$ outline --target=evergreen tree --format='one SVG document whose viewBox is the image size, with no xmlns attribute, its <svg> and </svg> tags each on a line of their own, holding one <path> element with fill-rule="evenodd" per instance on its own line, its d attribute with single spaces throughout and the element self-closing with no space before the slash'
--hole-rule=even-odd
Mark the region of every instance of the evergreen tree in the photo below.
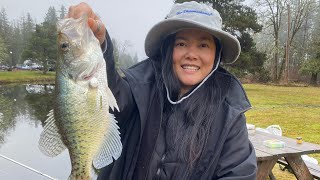
<svg viewBox="0 0 320 180">
<path fill-rule="evenodd" d="M 29 59 L 28 57 L 24 57 L 23 54 L 23 53 L 28 46 L 28 45 L 35 30 L 35 24 L 33 19 L 32 18 L 30 13 L 27 13 L 26 16 L 24 14 L 21 18 L 20 16 L 20 24 L 15 26 L 19 26 L 19 34 L 17 29 L 13 31 L 15 32 L 14 35 L 13 39 L 17 40 L 16 41 L 16 48 L 20 48 L 15 50 L 17 51 L 16 53 L 18 58 L 17 63 L 21 64 L 22 63 L 27 59 Z"/>
<path fill-rule="evenodd" d="M 46 15 L 45 20 L 43 23 L 44 30 L 46 34 L 46 47 L 48 55 L 47 54 L 47 59 L 49 64 L 55 64 L 55 60 L 57 59 L 57 47 L 56 43 L 57 37 L 57 30 L 56 25 L 58 20 L 56 11 L 54 7 L 50 7 L 47 14 Z"/>
<path fill-rule="evenodd" d="M 10 31 L 10 26 L 6 11 L 3 7 L 0 12 L 0 35 L 3 39 L 5 42 L 5 43 L 9 42 L 8 35 Z"/>
<path fill-rule="evenodd" d="M 317 85 L 317 77 L 319 73 L 320 75 L 320 56 L 316 56 L 318 57 L 313 57 L 304 63 L 301 68 L 300 71 L 302 74 L 309 74 L 311 75 L 310 82 L 311 85 Z"/>
<path fill-rule="evenodd" d="M 35 25 L 34 21 L 31 16 L 28 12 L 26 18 L 25 16 L 21 17 L 22 24 L 21 25 L 21 30 L 23 45 L 25 46 L 30 39 L 35 29 Z"/>
<path fill-rule="evenodd" d="M 52 6 L 50 6 L 47 13 L 46 14 L 45 18 L 44 19 L 44 23 L 50 23 L 48 24 L 53 25 L 55 26 L 58 20 L 56 11 L 54 7 Z"/>
<path fill-rule="evenodd" d="M 319 8 L 316 9 L 318 10 L 316 13 L 314 19 L 314 27 L 311 38 L 310 53 L 309 51 L 310 58 L 306 58 L 300 70 L 301 73 L 303 74 L 307 74 L 311 75 L 310 84 L 313 85 L 317 85 L 318 74 L 320 74 L 320 13 Z M 319 4 L 318 3 L 317 7 L 320 7 L 320 1 Z"/>
<path fill-rule="evenodd" d="M 10 47 L 10 43 L 11 31 L 9 22 L 7 14 L 5 9 L 3 8 L 1 8 L 0 15 L 0 40 L 1 38 L 4 45 L 4 49 L 8 50 L 7 51 L 6 54 L 9 54 L 11 50 L 12 53 L 12 51 Z M 8 55 L 9 56 L 4 56 L 2 57 L 6 57 L 3 61 L 7 64 L 11 64 L 12 58 Z"/>
<path fill-rule="evenodd" d="M 66 15 L 67 11 L 64 5 L 62 5 L 60 9 L 60 17 L 59 15 L 60 19 L 63 19 Z"/>
<path fill-rule="evenodd" d="M 8 56 L 8 52 L 3 40 L 1 36 L 0 37 L 0 64 L 4 63 Z"/>
<path fill-rule="evenodd" d="M 57 50 L 56 45 L 57 33 L 56 24 L 58 20 L 55 8 L 53 7 L 49 7 L 49 8 L 43 23 L 41 24 L 37 24 L 35 30 L 35 31 L 32 35 L 27 47 L 24 51 L 22 55 L 24 59 L 31 59 L 37 62 L 42 64 L 44 68 L 43 72 L 46 73 L 48 70 L 50 66 L 54 66 L 56 58 L 57 58 Z"/>
<path fill-rule="evenodd" d="M 22 60 L 21 57 L 20 57 L 23 50 L 22 41 L 21 29 L 19 24 L 17 21 L 13 21 L 12 25 L 11 26 L 12 31 L 9 35 L 10 42 L 8 45 L 9 48 L 11 52 L 11 59 L 10 63 L 13 67 L 14 66 L 23 62 L 23 58 Z"/>
</svg>

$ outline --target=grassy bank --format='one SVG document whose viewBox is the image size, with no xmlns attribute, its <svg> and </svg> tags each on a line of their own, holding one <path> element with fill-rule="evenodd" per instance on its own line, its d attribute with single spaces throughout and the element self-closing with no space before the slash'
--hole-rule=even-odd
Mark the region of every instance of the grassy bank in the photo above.
<svg viewBox="0 0 320 180">
<path fill-rule="evenodd" d="M 48 72 L 45 74 L 44 74 L 40 71 L 0 71 L 0 84 L 15 83 L 52 83 L 54 82 L 55 74 L 54 72 Z"/>
<path fill-rule="evenodd" d="M 320 88 L 312 87 L 287 87 L 263 85 L 251 84 L 245 84 L 244 86 L 253 107 L 251 110 L 246 113 L 248 123 L 254 124 L 258 127 L 266 128 L 268 126 L 274 124 L 279 124 L 283 131 L 283 136 L 294 138 L 301 136 L 304 141 L 320 144 Z M 285 173 L 280 171 L 278 165 L 275 165 L 274 171 L 278 179 L 296 179 L 293 175 L 287 172 Z M 309 156 L 316 158 L 320 163 L 320 154 L 314 154 Z"/>
<path fill-rule="evenodd" d="M 250 84 L 245 84 L 244 86 L 253 107 L 253 108 L 246 113 L 248 123 L 254 124 L 258 127 L 265 128 L 270 125 L 275 124 L 280 125 L 283 131 L 283 136 L 294 138 L 301 136 L 304 141 L 320 144 L 320 87 L 287 87 L 266 85 Z M 1 72 L 0 70 L 0 83 L 16 83 L 45 82 L 50 83 L 54 82 L 55 73 L 49 72 L 45 75 L 37 71 L 27 71 Z M 295 179 L 294 175 L 290 173 L 280 171 L 277 163 L 273 171 L 278 180 L 288 180 Z M 309 156 L 311 156 L 316 158 L 320 163 L 320 154 L 314 154 Z"/>
</svg>

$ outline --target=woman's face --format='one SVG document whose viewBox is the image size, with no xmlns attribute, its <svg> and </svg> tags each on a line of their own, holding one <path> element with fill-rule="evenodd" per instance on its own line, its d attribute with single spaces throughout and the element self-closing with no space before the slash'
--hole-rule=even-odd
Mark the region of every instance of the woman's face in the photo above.
<svg viewBox="0 0 320 180">
<path fill-rule="evenodd" d="M 194 86 L 201 82 L 211 71 L 213 68 L 216 50 L 216 45 L 213 36 L 207 32 L 201 30 L 193 29 L 186 29 L 180 31 L 176 34 L 173 51 L 173 69 L 181 84 L 180 94 L 184 94 Z"/>
</svg>

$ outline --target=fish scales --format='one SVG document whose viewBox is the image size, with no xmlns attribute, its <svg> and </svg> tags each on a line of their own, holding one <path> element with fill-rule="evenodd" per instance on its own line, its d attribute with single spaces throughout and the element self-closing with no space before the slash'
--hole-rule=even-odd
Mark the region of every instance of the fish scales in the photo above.
<svg viewBox="0 0 320 180">
<path fill-rule="evenodd" d="M 113 115 L 109 114 L 109 108 L 118 109 L 115 98 L 108 87 L 106 67 L 99 43 L 88 26 L 86 16 L 79 19 L 65 19 L 60 21 L 58 25 L 58 39 L 59 57 L 57 62 L 56 75 L 55 100 L 54 109 L 49 115 L 39 141 L 40 150 L 45 154 L 51 156 L 55 156 L 59 154 L 66 148 L 68 149 L 72 168 L 69 179 L 93 179 L 95 175 L 95 169 L 99 169 L 109 164 L 120 156 L 122 148 L 117 123 Z"/>
</svg>

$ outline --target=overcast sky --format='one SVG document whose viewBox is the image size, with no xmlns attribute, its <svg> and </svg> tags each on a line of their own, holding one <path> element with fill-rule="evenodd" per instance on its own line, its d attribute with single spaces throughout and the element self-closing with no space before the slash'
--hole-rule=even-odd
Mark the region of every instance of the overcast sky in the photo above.
<svg viewBox="0 0 320 180">
<path fill-rule="evenodd" d="M 144 42 L 146 34 L 151 27 L 166 16 L 170 9 L 173 3 L 173 0 L 82 0 L 84 1 L 78 0 L 1 0 L 0 7 L 4 7 L 10 20 L 17 19 L 28 12 L 35 18 L 37 23 L 41 23 L 50 5 L 54 6 L 58 11 L 63 4 L 68 10 L 68 6 L 77 4 L 81 2 L 87 2 L 100 17 L 105 25 L 106 25 L 110 35 L 114 38 L 123 42 L 126 40 L 130 41 L 133 45 L 132 52 L 137 52 L 140 60 L 146 57 L 144 50 Z"/>
</svg>

